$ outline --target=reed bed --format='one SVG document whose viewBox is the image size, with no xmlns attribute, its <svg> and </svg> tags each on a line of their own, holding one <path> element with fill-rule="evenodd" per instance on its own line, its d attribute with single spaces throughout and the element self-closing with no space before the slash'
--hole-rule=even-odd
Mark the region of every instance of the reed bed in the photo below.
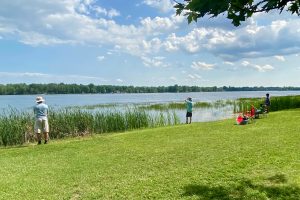
<svg viewBox="0 0 300 200">
<path fill-rule="evenodd" d="M 30 113 L 24 112 L 22 112 L 15 109 L 10 108 L 9 111 L 3 111 L 0 117 L 0 146 L 14 145 L 23 144 L 26 139 L 29 135 L 29 132 L 33 132 L 33 123 L 32 119 L 29 114 Z"/>
<path fill-rule="evenodd" d="M 269 109 L 269 111 L 278 111 L 287 109 L 291 109 L 300 108 L 300 95 L 296 95 L 298 96 L 279 96 L 271 97 L 271 105 Z M 234 112 L 244 112 L 248 110 L 249 111 L 250 110 L 252 105 L 256 108 L 259 108 L 262 103 L 263 106 L 265 98 L 241 98 L 234 102 Z"/>
<path fill-rule="evenodd" d="M 74 109 L 72 108 L 81 109 L 93 110 L 96 109 L 111 108 L 117 107 L 118 105 L 119 104 L 114 104 L 115 103 L 111 104 L 98 104 L 90 105 L 74 106 L 69 106 L 66 108 Z"/>
<path fill-rule="evenodd" d="M 137 129 L 172 125 L 181 123 L 175 112 L 162 112 L 152 113 L 140 108 L 128 108 L 122 111 L 114 109 L 102 111 L 98 110 L 92 112 L 83 109 L 69 108 L 63 109 L 51 109 L 49 113 L 50 134 L 50 138 L 57 139 L 68 137 L 72 137 L 81 136 L 89 134 L 97 134 L 115 132 L 122 132 Z M 33 132 L 34 120 L 33 112 L 23 112 L 13 109 L 9 109 L 0 116 L 0 146 L 19 145 L 29 142 L 35 141 L 35 137 Z"/>
<path fill-rule="evenodd" d="M 177 109 L 179 110 L 186 109 L 186 104 L 184 103 L 172 102 L 174 103 L 163 103 L 155 104 L 145 105 L 141 105 L 140 107 L 147 110 L 172 110 Z M 214 106 L 214 103 L 204 102 L 194 102 L 193 107 L 196 108 L 209 108 Z"/>
</svg>

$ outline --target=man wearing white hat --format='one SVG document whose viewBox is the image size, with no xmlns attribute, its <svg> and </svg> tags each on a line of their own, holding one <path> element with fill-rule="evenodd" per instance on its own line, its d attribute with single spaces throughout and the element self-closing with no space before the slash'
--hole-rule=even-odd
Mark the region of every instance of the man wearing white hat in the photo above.
<svg viewBox="0 0 300 200">
<path fill-rule="evenodd" d="M 44 144 L 47 144 L 48 142 L 49 137 L 49 133 L 48 114 L 48 105 L 45 104 L 44 101 L 43 97 L 39 96 L 37 97 L 36 98 L 36 103 L 37 103 L 34 107 L 35 121 L 34 130 L 36 134 L 38 140 L 38 144 L 41 144 L 41 132 L 43 132 L 45 141 Z"/>
</svg>

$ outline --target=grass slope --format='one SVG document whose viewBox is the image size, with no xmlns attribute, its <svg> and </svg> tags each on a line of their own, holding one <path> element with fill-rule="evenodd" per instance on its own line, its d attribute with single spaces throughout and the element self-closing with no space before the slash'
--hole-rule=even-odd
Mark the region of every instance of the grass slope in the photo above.
<svg viewBox="0 0 300 200">
<path fill-rule="evenodd" d="M 30 145 L 26 147 L 0 149 L 0 199 L 135 199 L 216 199 L 220 200 L 235 199 L 300 199 L 300 132 L 299 128 L 300 110 L 291 110 L 272 113 L 266 118 L 257 120 L 255 123 L 244 126 L 234 125 L 234 120 L 228 120 L 205 123 L 195 123 L 191 125 L 181 125 L 163 128 L 149 129 L 118 134 L 103 135 L 86 138 L 55 141 L 51 141 L 49 145 Z"/>
</svg>

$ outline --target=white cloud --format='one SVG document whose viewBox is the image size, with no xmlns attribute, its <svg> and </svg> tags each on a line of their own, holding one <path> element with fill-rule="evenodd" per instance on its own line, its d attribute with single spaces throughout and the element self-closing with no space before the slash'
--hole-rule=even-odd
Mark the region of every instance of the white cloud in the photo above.
<svg viewBox="0 0 300 200">
<path fill-rule="evenodd" d="M 187 75 L 188 79 L 195 81 L 196 81 L 199 80 L 197 81 L 201 80 L 202 81 L 203 80 L 202 76 L 201 76 L 198 74 L 189 74 Z"/>
<path fill-rule="evenodd" d="M 117 82 L 121 83 L 125 82 L 121 79 L 116 79 Z"/>
<path fill-rule="evenodd" d="M 260 72 L 265 72 L 269 71 L 274 70 L 274 67 L 268 64 L 263 65 L 253 64 L 247 61 L 243 61 L 241 64 L 242 66 L 250 68 Z"/>
<path fill-rule="evenodd" d="M 149 53 L 158 52 L 160 49 L 162 45 L 162 44 L 159 38 L 153 38 L 153 39 L 149 41 L 143 40 L 142 42 L 142 46 L 141 46 L 143 50 L 144 53 Z"/>
<path fill-rule="evenodd" d="M 198 75 L 199 74 L 194 74 L 194 76 L 198 79 L 202 79 L 202 76 Z"/>
<path fill-rule="evenodd" d="M 110 9 L 108 10 L 99 6 L 95 6 L 91 8 L 91 9 L 97 13 L 95 14 L 99 16 L 101 15 L 106 16 L 110 18 L 116 17 L 121 15 L 121 14 L 118 10 L 114 9 Z"/>
<path fill-rule="evenodd" d="M 94 9 L 94 10 L 97 14 L 104 15 L 106 16 L 108 12 L 107 11 L 106 9 L 98 6 L 97 5 Z"/>
<path fill-rule="evenodd" d="M 19 32 L 19 34 L 21 37 L 20 42 L 24 43 L 25 44 L 33 46 L 45 45 L 49 45 L 66 44 L 74 44 L 78 43 L 77 41 L 73 40 L 65 40 L 50 36 L 49 36 L 34 32 Z"/>
<path fill-rule="evenodd" d="M 276 20 L 278 21 L 273 21 L 270 26 L 273 31 L 278 32 L 282 29 L 287 26 L 288 22 L 283 20 Z"/>
<path fill-rule="evenodd" d="M 165 13 L 169 12 L 173 10 L 173 4 L 171 0 L 144 0 L 143 3 L 144 4 L 148 5 L 149 6 L 157 9 L 164 13 Z"/>
<path fill-rule="evenodd" d="M 188 54 L 198 54 L 204 52 L 231 62 L 242 59 L 294 54 L 300 52 L 300 22 L 297 17 L 289 20 L 281 19 L 259 25 L 255 21 L 258 17 L 251 20 L 238 28 L 229 28 L 221 23 L 206 23 L 206 19 L 204 19 L 205 24 L 194 24 L 187 26 L 185 16 L 177 16 L 174 14 L 168 17 L 156 17 L 152 18 L 148 17 L 141 19 L 139 23 L 125 25 L 119 24 L 112 18 L 121 15 L 119 11 L 114 9 L 107 9 L 96 5 L 96 0 L 77 0 L 67 1 L 55 0 L 49 1 L 27 0 L 25 5 L 22 1 L 0 0 L 0 34 L 2 39 L 13 38 L 25 44 L 34 46 L 45 45 L 62 45 L 66 44 L 77 45 L 93 45 L 111 48 L 116 47 L 115 49 L 133 55 L 141 57 L 153 57 L 162 51 L 166 51 L 166 53 L 172 53 L 178 51 L 183 51 Z M 172 0 L 144 0 L 143 4 L 158 8 L 165 11 L 172 8 Z M 269 15 L 260 15 L 261 19 Z M 218 18 L 219 22 L 225 22 L 222 19 Z"/>
<path fill-rule="evenodd" d="M 215 51 L 213 50 L 217 48 L 220 46 L 225 46 L 229 43 L 233 43 L 236 39 L 235 35 L 234 33 L 230 31 L 225 31 L 220 29 L 194 28 L 193 30 L 184 36 L 180 37 L 179 37 L 174 33 L 170 34 L 164 44 L 167 50 L 172 49 L 170 50 L 182 49 L 190 53 L 196 53 L 202 50 Z"/>
<path fill-rule="evenodd" d="M 243 61 L 242 64 L 244 66 L 249 66 L 250 64 L 251 63 L 247 61 Z"/>
<path fill-rule="evenodd" d="M 169 30 L 173 30 L 177 28 L 176 23 L 176 17 L 170 18 L 166 18 L 158 17 L 152 18 L 148 17 L 146 18 L 141 20 L 142 30 L 144 32 L 147 34 L 152 33 L 150 34 L 157 35 L 161 34 Z"/>
<path fill-rule="evenodd" d="M 169 17 L 156 17 L 152 18 L 148 17 L 140 20 L 139 24 L 134 25 L 132 24 L 127 25 L 117 24 L 114 20 L 105 18 L 119 16 L 120 12 L 114 9 L 106 9 L 95 4 L 96 0 L 85 0 L 63 1 L 57 0 L 49 1 L 29 0 L 24 4 L 18 1 L 2 0 L 0 3 L 0 35 L 4 38 L 13 38 L 27 45 L 37 46 L 44 45 L 61 45 L 65 44 L 78 45 L 92 45 L 110 48 L 114 46 L 120 51 L 137 56 L 152 56 L 161 51 L 163 47 L 171 51 L 175 46 L 164 44 L 165 37 L 179 28 L 182 24 L 186 24 L 185 17 L 173 14 Z M 161 5 L 168 5 L 166 1 L 148 1 L 147 4 L 153 5 L 157 3 Z M 15 10 L 11 13 L 7 10 Z"/>
<path fill-rule="evenodd" d="M 120 13 L 120 12 L 114 9 L 110 9 L 112 10 L 109 10 L 107 15 L 109 15 L 107 16 L 111 18 L 122 15 Z"/>
<path fill-rule="evenodd" d="M 191 66 L 191 68 L 198 70 L 210 70 L 214 69 L 215 65 L 216 64 L 208 64 L 204 62 L 200 62 L 201 61 L 197 62 L 193 62 Z"/>
<path fill-rule="evenodd" d="M 103 61 L 105 58 L 105 56 L 99 56 L 96 58 L 100 61 Z"/>
<path fill-rule="evenodd" d="M 261 72 L 263 72 L 270 71 L 274 69 L 274 67 L 268 64 L 262 66 L 258 65 L 253 65 L 254 68 Z"/>
<path fill-rule="evenodd" d="M 172 75 L 169 79 L 173 81 L 177 81 L 177 78 L 173 76 Z"/>
<path fill-rule="evenodd" d="M 61 75 L 53 74 L 49 74 L 34 72 L 0 72 L 1 82 L 5 83 L 8 79 L 10 83 L 19 83 L 22 78 L 22 82 L 35 83 L 62 83 L 60 82 L 69 83 L 78 83 L 78 82 L 87 84 L 91 83 L 95 83 L 99 84 L 101 83 L 105 83 L 109 80 L 99 77 L 93 76 L 88 76 L 72 74 Z"/>
<path fill-rule="evenodd" d="M 45 77 L 49 76 L 48 74 L 38 73 L 22 72 L 24 73 L 15 72 L 17 73 L 7 72 L 0 72 L 0 77 Z"/>
<path fill-rule="evenodd" d="M 165 58 L 163 57 L 155 57 L 151 58 L 147 57 L 142 57 L 143 64 L 148 67 L 167 67 L 170 65 L 164 62 Z"/>
<path fill-rule="evenodd" d="M 194 28 L 187 34 L 179 36 L 174 33 L 170 34 L 163 43 L 166 51 L 176 51 L 181 50 L 193 54 L 197 53 L 208 52 L 227 61 L 234 61 L 246 58 L 268 57 L 280 54 L 286 54 L 284 55 L 294 54 L 300 51 L 300 21 L 297 19 L 291 19 L 287 21 L 281 20 L 277 20 L 265 25 L 259 25 L 253 22 L 248 25 L 232 29 L 223 29 L 223 27 L 199 27 Z"/>
<path fill-rule="evenodd" d="M 227 61 L 222 62 L 226 65 L 234 66 L 234 63 Z"/>
<path fill-rule="evenodd" d="M 284 56 L 281 56 L 277 55 L 273 57 L 280 61 L 285 61 L 285 60 Z"/>
<path fill-rule="evenodd" d="M 188 74 L 188 77 L 191 79 L 195 79 L 195 76 L 191 74 Z"/>
</svg>

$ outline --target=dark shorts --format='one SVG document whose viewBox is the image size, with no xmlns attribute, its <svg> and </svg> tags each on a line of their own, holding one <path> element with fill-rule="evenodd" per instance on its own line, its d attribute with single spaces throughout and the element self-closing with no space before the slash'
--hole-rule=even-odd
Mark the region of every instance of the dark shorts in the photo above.
<svg viewBox="0 0 300 200">
<path fill-rule="evenodd" d="M 187 112 L 186 115 L 186 117 L 192 117 L 192 112 Z"/>
</svg>

